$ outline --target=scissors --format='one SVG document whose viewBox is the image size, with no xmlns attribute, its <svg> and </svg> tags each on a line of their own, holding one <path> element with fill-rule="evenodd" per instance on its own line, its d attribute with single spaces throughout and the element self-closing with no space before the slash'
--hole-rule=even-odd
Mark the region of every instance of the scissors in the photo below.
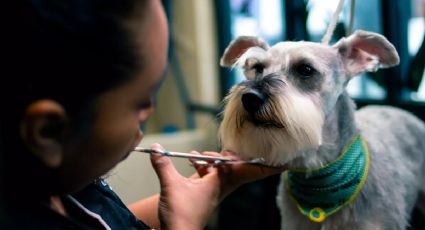
<svg viewBox="0 0 425 230">
<path fill-rule="evenodd" d="M 251 160 L 245 161 L 218 156 L 213 156 L 194 154 L 189 153 L 177 152 L 162 150 L 147 148 L 139 147 L 135 147 L 134 151 L 151 154 L 156 153 L 157 153 L 163 156 L 183 158 L 194 159 L 197 161 L 193 161 L 192 164 L 194 166 L 216 166 L 228 164 L 241 163 L 256 164 L 260 164 L 264 163 L 264 159 L 262 158 L 256 158 Z"/>
</svg>

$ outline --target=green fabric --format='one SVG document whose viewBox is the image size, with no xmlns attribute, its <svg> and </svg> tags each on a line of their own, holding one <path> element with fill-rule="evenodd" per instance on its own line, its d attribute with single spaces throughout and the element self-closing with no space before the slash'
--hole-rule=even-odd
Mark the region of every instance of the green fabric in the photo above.
<svg viewBox="0 0 425 230">
<path fill-rule="evenodd" d="M 355 136 L 351 145 L 344 151 L 339 158 L 321 168 L 313 170 L 290 170 L 285 173 L 285 183 L 292 200 L 294 201 L 301 213 L 309 217 L 311 221 L 320 222 L 324 221 L 329 216 L 348 204 L 354 199 L 361 189 L 366 179 L 369 166 L 369 155 L 366 143 L 358 135 Z"/>
</svg>

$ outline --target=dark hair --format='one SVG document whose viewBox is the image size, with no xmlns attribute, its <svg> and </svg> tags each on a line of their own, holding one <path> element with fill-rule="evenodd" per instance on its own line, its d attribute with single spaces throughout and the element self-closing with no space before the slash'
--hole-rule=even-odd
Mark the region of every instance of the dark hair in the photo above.
<svg viewBox="0 0 425 230">
<path fill-rule="evenodd" d="M 14 41 L 11 45 L 15 49 L 13 62 L 16 66 L 16 72 L 11 77 L 19 82 L 14 86 L 23 93 L 18 95 L 22 101 L 33 100 L 39 98 L 52 98 L 64 104 L 70 112 L 80 107 L 81 103 L 94 96 L 127 81 L 140 68 L 141 62 L 140 58 L 135 52 L 136 48 L 133 34 L 129 30 L 125 22 L 131 18 L 135 7 L 135 3 L 145 1 L 123 0 L 32 0 L 22 7 L 16 18 L 20 25 L 16 25 L 17 29 L 13 35 Z"/>
<path fill-rule="evenodd" d="M 24 111 L 28 104 L 37 99 L 51 99 L 63 104 L 68 117 L 77 127 L 86 127 L 82 125 L 91 115 L 91 109 L 95 102 L 98 95 L 122 84 L 129 81 L 142 67 L 143 61 L 141 55 L 135 52 L 141 50 L 137 46 L 135 34 L 128 26 L 128 21 L 135 17 L 135 10 L 144 11 L 147 0 L 11 0 L 4 4 L 1 9 L 8 20 L 1 23 L 6 25 L 1 28 L 3 38 L 7 41 L 2 43 L 2 60 L 7 60 L 6 65 L 1 74 L 4 80 L 0 87 L 2 111 L 0 115 L 0 133 L 7 134 L 2 136 L 3 145 L 1 151 L 3 162 L 10 164 L 10 158 L 16 159 L 15 152 L 27 152 L 19 137 L 19 123 Z M 29 159 L 21 158 L 21 166 L 24 174 L 29 160 L 32 156 L 24 156 Z M 12 167 L 4 164 L 6 172 Z M 143 17 L 143 13 L 137 12 L 138 18 Z M 4 179 L 13 179 L 6 175 Z"/>
</svg>

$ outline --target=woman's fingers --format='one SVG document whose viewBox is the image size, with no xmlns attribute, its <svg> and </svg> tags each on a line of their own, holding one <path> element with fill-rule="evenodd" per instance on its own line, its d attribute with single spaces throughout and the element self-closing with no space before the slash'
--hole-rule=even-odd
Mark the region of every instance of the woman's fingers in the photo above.
<svg viewBox="0 0 425 230">
<path fill-rule="evenodd" d="M 216 169 L 211 168 L 213 167 L 208 166 L 204 166 L 200 164 L 195 163 L 199 161 L 200 160 L 194 159 L 189 159 L 196 170 L 200 178 L 201 177 L 202 177 Z M 191 151 L 192 154 L 201 155 L 199 152 L 195 151 Z M 204 151 L 202 155 L 207 155 L 214 156 L 210 154 L 206 154 L 205 153 Z M 202 161 L 208 163 L 210 162 L 204 161 Z"/>
<path fill-rule="evenodd" d="M 164 147 L 162 147 L 159 143 L 155 143 L 151 145 L 150 148 L 153 149 L 163 151 L 165 150 Z"/>
<path fill-rule="evenodd" d="M 150 156 L 151 163 L 155 171 L 159 178 L 161 185 L 165 185 L 172 181 L 181 176 L 174 166 L 172 162 L 169 157 L 163 156 L 157 153 L 155 153 Z M 153 149 L 163 150 L 164 149 L 161 145 L 157 144 L 155 144 L 151 145 L 152 150 Z"/>
</svg>

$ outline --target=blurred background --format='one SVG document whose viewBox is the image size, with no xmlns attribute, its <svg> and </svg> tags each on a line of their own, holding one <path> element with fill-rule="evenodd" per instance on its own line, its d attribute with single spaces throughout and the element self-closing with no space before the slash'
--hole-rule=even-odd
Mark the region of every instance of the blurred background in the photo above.
<svg viewBox="0 0 425 230">
<path fill-rule="evenodd" d="M 231 40 L 240 35 L 260 36 L 271 44 L 286 40 L 299 40 L 320 41 L 338 4 L 338 0 L 204 0 L 163 0 L 170 27 L 170 44 L 167 77 L 156 99 L 156 109 L 146 124 L 142 128 L 146 135 L 140 146 L 147 146 L 156 142 L 173 151 L 207 150 L 220 151 L 217 134 L 222 106 L 221 101 L 233 85 L 244 79 L 240 71 L 220 68 L 219 58 Z M 352 80 L 347 88 L 359 107 L 370 104 L 386 104 L 404 108 L 425 120 L 425 87 L 424 72 L 425 50 L 424 40 L 425 22 L 425 0 L 356 0 L 354 22 L 354 28 L 382 33 L 397 49 L 401 59 L 400 66 L 362 75 Z M 275 203 L 276 190 L 280 177 L 277 176 L 243 186 L 225 200 L 212 218 L 206 229 L 280 229 L 279 213 Z M 128 203 L 149 196 L 159 191 L 158 181 L 151 167 L 147 156 L 140 154 L 133 154 L 110 173 L 108 180 L 116 192 Z M 331 44 L 346 34 L 350 13 L 350 1 L 347 0 L 341 14 Z M 412 229 L 425 229 L 424 218 L 415 210 L 412 214 Z M 174 160 L 182 174 L 189 175 L 194 172 L 186 160 Z"/>
</svg>

